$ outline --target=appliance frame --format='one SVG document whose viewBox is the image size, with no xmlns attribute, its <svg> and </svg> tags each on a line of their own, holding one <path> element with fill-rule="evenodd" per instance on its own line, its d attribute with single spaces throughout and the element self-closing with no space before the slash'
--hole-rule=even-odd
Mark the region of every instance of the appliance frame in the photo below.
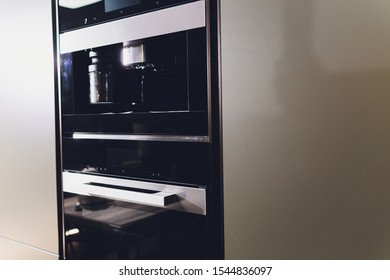
<svg viewBox="0 0 390 280">
<path fill-rule="evenodd" d="M 206 203 L 207 211 L 208 237 L 209 259 L 224 259 L 224 235 L 223 206 L 222 141 L 222 125 L 221 118 L 222 114 L 221 101 L 222 95 L 220 77 L 220 65 L 221 61 L 220 54 L 220 0 L 202 0 L 194 2 L 205 2 L 206 49 L 207 53 L 207 65 L 208 131 L 208 136 L 199 140 L 210 144 L 209 160 L 211 164 L 210 175 L 210 186 L 207 190 L 207 196 Z M 60 169 L 58 172 L 58 197 L 60 241 L 60 258 L 65 260 L 64 205 L 62 167 L 62 151 L 61 98 L 60 63 L 60 55 L 64 52 L 60 44 L 58 0 L 52 0 L 53 10 L 54 55 L 57 62 L 55 72 L 56 92 L 56 104 L 58 105 L 56 118 L 59 124 L 57 135 L 57 145 L 59 149 L 58 162 Z"/>
</svg>

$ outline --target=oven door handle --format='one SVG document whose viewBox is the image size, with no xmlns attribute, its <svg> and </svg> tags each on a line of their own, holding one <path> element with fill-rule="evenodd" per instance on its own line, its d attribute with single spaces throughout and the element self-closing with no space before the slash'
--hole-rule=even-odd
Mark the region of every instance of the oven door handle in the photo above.
<svg viewBox="0 0 390 280">
<path fill-rule="evenodd" d="M 133 202 L 141 204 L 145 204 L 183 212 L 206 215 L 206 187 L 199 186 L 195 187 L 143 181 L 87 174 L 65 171 L 62 173 L 63 185 L 63 191 L 67 193 L 104 197 L 112 200 Z"/>
<path fill-rule="evenodd" d="M 205 143 L 210 142 L 209 136 L 197 136 L 175 135 L 160 135 L 138 134 L 122 134 L 100 133 L 76 132 L 72 134 L 73 139 L 84 140 L 114 140 L 119 141 L 123 140 L 128 141 L 148 141 L 171 142 L 201 142 Z"/>
<path fill-rule="evenodd" d="M 117 200 L 135 203 L 155 206 L 164 207 L 174 203 L 178 201 L 178 198 L 176 194 L 162 191 L 146 191 L 142 189 L 137 189 L 133 188 L 129 189 L 119 186 L 109 185 L 102 186 L 101 184 L 97 183 L 83 183 L 83 192 L 91 196 Z"/>
</svg>

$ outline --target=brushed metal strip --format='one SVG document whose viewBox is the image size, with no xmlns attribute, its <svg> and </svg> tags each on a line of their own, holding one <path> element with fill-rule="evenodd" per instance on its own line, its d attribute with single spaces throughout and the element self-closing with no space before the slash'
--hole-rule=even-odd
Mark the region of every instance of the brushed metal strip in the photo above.
<svg viewBox="0 0 390 280">
<path fill-rule="evenodd" d="M 67 32 L 60 35 L 60 53 L 62 54 L 92 48 L 150 37 L 203 27 L 205 26 L 205 2 L 202 0 L 160 10 L 93 26 Z"/>
<path fill-rule="evenodd" d="M 107 187 L 97 187 L 92 184 L 84 184 L 83 190 L 91 196 L 101 197 L 110 199 L 114 199 L 141 204 L 163 207 L 170 205 L 175 200 L 176 194 L 167 192 L 148 193 L 144 193 L 131 190 L 118 189 Z M 116 186 L 110 185 L 114 187 Z"/>
<path fill-rule="evenodd" d="M 73 132 L 73 139 L 106 140 L 137 141 L 151 141 L 174 142 L 202 142 L 206 143 L 209 142 L 209 136 L 194 136 L 172 135 L 151 135 L 129 134 L 111 134 L 95 133 Z"/>
</svg>

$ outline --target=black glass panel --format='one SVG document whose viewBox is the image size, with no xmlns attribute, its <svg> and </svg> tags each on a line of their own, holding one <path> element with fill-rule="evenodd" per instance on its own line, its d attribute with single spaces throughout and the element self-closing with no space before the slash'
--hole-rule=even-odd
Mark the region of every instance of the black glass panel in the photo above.
<svg viewBox="0 0 390 280">
<path fill-rule="evenodd" d="M 63 161 L 64 169 L 71 171 L 123 177 L 150 181 L 176 183 L 182 185 L 199 185 L 204 186 L 208 185 L 208 167 L 207 163 L 208 151 L 208 145 L 205 143 L 187 143 L 165 142 L 141 141 L 118 141 L 96 140 L 80 140 L 65 138 L 63 142 Z"/>
<path fill-rule="evenodd" d="M 206 112 L 174 112 L 170 113 L 141 113 L 119 114 L 106 114 L 76 115 L 67 115 L 63 117 L 62 127 L 64 135 L 71 135 L 76 132 L 118 133 L 135 134 L 153 134 L 176 135 L 182 135 L 197 136 L 208 135 L 207 127 L 208 123 L 208 117 Z"/>
<path fill-rule="evenodd" d="M 206 220 L 205 216 L 158 209 L 153 207 L 101 199 L 90 199 L 86 201 L 84 197 L 65 194 L 64 206 L 65 214 L 65 232 L 69 233 L 65 236 L 65 254 L 67 259 L 85 259 L 89 260 L 104 259 L 209 259 L 209 252 L 207 251 Z"/>
<path fill-rule="evenodd" d="M 63 114 L 85 114 L 135 112 L 164 111 L 207 111 L 207 80 L 205 40 L 205 28 L 199 28 L 193 30 L 175 33 L 144 39 L 138 42 L 128 42 L 100 47 L 90 50 L 83 50 L 61 55 L 61 78 L 62 110 Z M 136 44 L 145 55 L 143 63 L 126 64 L 124 55 L 128 50 L 125 43 Z M 105 98 L 95 96 L 100 92 Z"/>
</svg>

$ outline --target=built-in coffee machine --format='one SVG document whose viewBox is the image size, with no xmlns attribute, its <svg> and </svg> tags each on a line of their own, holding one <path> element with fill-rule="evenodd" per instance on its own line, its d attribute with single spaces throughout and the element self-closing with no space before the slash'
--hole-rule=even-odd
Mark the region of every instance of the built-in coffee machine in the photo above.
<svg viewBox="0 0 390 280">
<path fill-rule="evenodd" d="M 204 259 L 219 258 L 223 257 L 222 240 L 220 162 L 218 136 L 218 98 L 212 87 L 212 59 L 210 13 L 216 5 L 204 0 L 191 1 L 185 0 L 135 0 L 76 1 L 59 0 L 57 8 L 59 39 L 59 89 L 61 101 L 65 252 L 66 259 Z"/>
</svg>

